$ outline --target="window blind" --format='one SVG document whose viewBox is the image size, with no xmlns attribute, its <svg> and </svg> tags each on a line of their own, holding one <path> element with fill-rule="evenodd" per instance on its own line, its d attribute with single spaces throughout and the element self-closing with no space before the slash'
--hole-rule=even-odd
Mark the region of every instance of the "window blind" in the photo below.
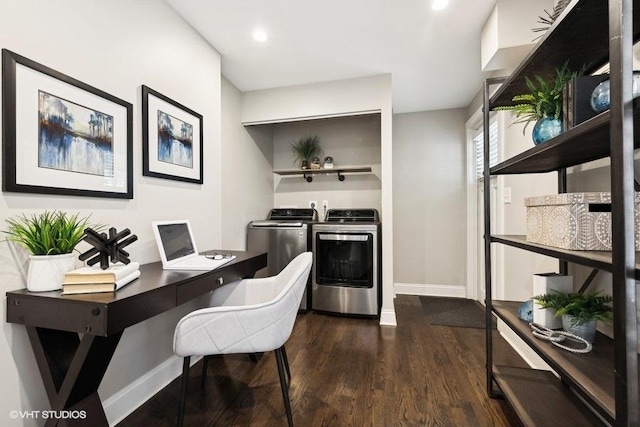
<svg viewBox="0 0 640 427">
<path fill-rule="evenodd" d="M 476 180 L 480 180 L 483 178 L 484 170 L 484 155 L 483 151 L 484 145 L 484 136 L 482 131 L 473 139 L 475 149 L 475 162 Z M 498 158 L 498 142 L 497 121 L 493 120 L 490 124 L 489 129 L 489 134 L 490 166 L 497 164 Z"/>
</svg>

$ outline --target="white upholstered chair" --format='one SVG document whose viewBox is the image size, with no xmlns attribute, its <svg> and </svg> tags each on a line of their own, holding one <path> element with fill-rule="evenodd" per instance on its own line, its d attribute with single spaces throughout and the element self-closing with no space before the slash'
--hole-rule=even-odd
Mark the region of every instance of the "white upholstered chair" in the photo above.
<svg viewBox="0 0 640 427">
<path fill-rule="evenodd" d="M 310 252 L 305 252 L 294 259 L 276 276 L 266 278 L 246 279 L 225 285 L 212 292 L 210 307 L 197 310 L 183 317 L 177 324 L 174 335 L 174 353 L 184 358 L 183 363 L 182 382 L 177 425 L 183 426 L 190 361 L 190 356 L 204 356 L 221 354 L 260 353 L 275 350 L 276 358 L 285 408 L 289 426 L 293 425 L 286 375 L 290 377 L 290 373 L 284 345 L 290 337 L 311 268 L 312 256 Z"/>
</svg>

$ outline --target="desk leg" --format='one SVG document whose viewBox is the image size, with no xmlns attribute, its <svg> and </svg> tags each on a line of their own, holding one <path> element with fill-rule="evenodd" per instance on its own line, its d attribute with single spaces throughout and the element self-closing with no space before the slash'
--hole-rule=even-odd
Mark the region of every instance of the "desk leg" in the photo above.
<svg viewBox="0 0 640 427">
<path fill-rule="evenodd" d="M 86 417 L 84 418 L 58 420 L 53 418 L 47 420 L 44 426 L 109 426 L 97 392 L 98 388 L 123 332 L 106 337 L 84 334 L 81 338 L 75 333 L 28 326 L 27 331 L 46 390 L 53 411 L 85 411 Z"/>
</svg>

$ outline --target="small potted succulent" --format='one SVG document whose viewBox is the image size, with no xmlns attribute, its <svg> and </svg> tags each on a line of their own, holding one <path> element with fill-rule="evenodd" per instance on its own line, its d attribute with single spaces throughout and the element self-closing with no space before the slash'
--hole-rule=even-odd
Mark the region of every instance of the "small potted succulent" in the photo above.
<svg viewBox="0 0 640 427">
<path fill-rule="evenodd" d="M 311 160 L 315 157 L 318 157 L 322 152 L 322 151 L 319 145 L 319 137 L 316 135 L 307 135 L 295 142 L 290 144 L 295 161 L 300 161 L 300 165 L 301 169 L 309 169 Z"/>
<path fill-rule="evenodd" d="M 611 295 L 600 295 L 597 293 L 588 294 L 580 293 L 565 293 L 557 291 L 553 291 L 549 293 L 532 297 L 542 308 L 547 308 L 555 310 L 555 316 L 562 316 L 563 328 L 566 331 L 582 337 L 592 343 L 595 339 L 596 323 L 598 320 L 606 322 L 612 320 L 612 308 L 610 304 L 613 301 Z"/>
<path fill-rule="evenodd" d="M 8 229 L 3 232 L 7 234 L 7 240 L 16 243 L 25 249 L 31 254 L 27 279 L 27 290 L 36 292 L 61 289 L 65 272 L 75 269 L 75 255 L 73 251 L 76 246 L 85 237 L 85 229 L 94 225 L 90 225 L 88 217 L 81 218 L 78 214 L 70 214 L 60 211 L 46 211 L 39 214 L 34 214 L 30 216 L 22 215 L 7 219 Z"/>
</svg>

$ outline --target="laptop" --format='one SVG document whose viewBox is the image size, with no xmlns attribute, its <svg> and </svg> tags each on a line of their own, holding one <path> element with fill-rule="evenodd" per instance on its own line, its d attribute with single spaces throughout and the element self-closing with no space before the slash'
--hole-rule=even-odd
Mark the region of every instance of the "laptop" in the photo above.
<svg viewBox="0 0 640 427">
<path fill-rule="evenodd" d="M 188 220 L 174 220 L 172 221 L 153 221 L 152 225 L 155 237 L 163 264 L 163 269 L 172 270 L 203 270 L 201 271 L 213 270 L 233 260 L 235 256 L 219 259 L 212 259 L 198 253 L 190 224 Z"/>
</svg>

